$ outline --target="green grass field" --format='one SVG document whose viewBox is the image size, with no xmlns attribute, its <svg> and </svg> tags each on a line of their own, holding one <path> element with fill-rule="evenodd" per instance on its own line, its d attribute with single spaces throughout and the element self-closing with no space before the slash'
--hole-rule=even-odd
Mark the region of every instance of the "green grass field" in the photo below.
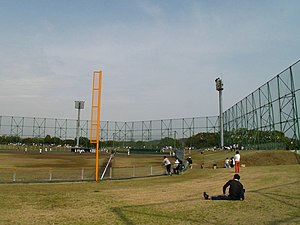
<svg viewBox="0 0 300 225">
<path fill-rule="evenodd" d="M 226 156 L 230 156 L 233 152 L 206 152 L 201 155 L 199 151 L 192 153 L 194 167 L 181 175 L 167 176 L 125 180 L 109 180 L 98 183 L 92 182 L 60 183 L 5 184 L 0 184 L 0 224 L 300 224 L 300 166 L 296 155 L 286 151 L 241 151 L 242 163 L 246 165 L 241 171 L 241 181 L 246 189 L 246 201 L 205 201 L 202 196 L 204 191 L 208 192 L 210 195 L 221 194 L 223 184 L 234 175 L 233 169 L 220 168 Z M 146 155 L 146 162 L 132 155 L 130 157 L 116 156 L 115 164 L 120 165 L 135 165 L 141 162 L 145 164 L 152 164 L 154 159 Z M 12 158 L 4 160 L 0 153 L 0 163 L 8 165 Z M 210 167 L 215 163 L 219 164 L 216 170 Z M 161 157 L 155 159 L 156 164 L 161 162 Z M 199 168 L 204 162 L 204 169 Z M 80 159 L 76 163 L 80 164 Z"/>
</svg>

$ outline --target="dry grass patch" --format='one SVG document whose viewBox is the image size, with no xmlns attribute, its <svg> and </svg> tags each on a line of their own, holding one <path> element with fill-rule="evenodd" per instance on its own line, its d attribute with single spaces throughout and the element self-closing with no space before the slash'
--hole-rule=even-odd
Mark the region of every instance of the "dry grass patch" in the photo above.
<svg viewBox="0 0 300 225">
<path fill-rule="evenodd" d="M 254 166 L 242 168 L 241 175 L 241 181 L 246 189 L 246 201 L 204 201 L 202 195 L 204 190 L 212 195 L 221 194 L 223 184 L 234 175 L 233 169 L 201 169 L 197 166 L 180 176 L 147 178 L 142 179 L 111 181 L 105 181 L 98 183 L 62 183 L 40 184 L 0 184 L 0 196 L 1 200 L 0 209 L 0 224 L 93 224 L 228 224 L 232 223 L 237 224 L 300 224 L 300 191 L 299 187 L 300 181 L 300 164 L 292 165 Z M 216 153 L 216 158 L 224 158 L 224 153 Z M 246 157 L 246 153 L 242 152 L 242 157 Z M 193 159 L 197 162 L 197 154 Z M 209 156 L 213 160 L 213 154 Z"/>
</svg>

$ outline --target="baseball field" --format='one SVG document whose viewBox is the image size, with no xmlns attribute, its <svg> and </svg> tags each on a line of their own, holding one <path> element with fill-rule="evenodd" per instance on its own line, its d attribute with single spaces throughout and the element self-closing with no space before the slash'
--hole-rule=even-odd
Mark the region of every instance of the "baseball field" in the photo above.
<svg viewBox="0 0 300 225">
<path fill-rule="evenodd" d="M 212 201 L 203 199 L 203 191 L 211 195 L 221 194 L 223 184 L 234 176 L 234 170 L 222 168 L 225 157 L 229 157 L 235 153 L 226 151 L 215 152 L 211 151 L 194 151 L 187 155 L 193 158 L 193 168 L 186 171 L 180 175 L 149 177 L 135 179 L 105 180 L 97 183 L 92 181 L 86 182 L 15 183 L 0 184 L 0 224 L 300 224 L 300 173 L 299 156 L 294 153 L 286 151 L 248 151 L 241 151 L 241 162 L 242 166 L 240 174 L 241 180 L 246 190 L 245 201 Z M 0 168 L 17 167 L 29 168 L 58 167 L 71 167 L 94 166 L 93 155 L 55 154 L 43 157 L 37 154 L 12 154 L 5 152 L 0 152 Z M 113 166 L 157 164 L 161 166 L 162 156 L 121 155 L 117 154 L 114 160 Z M 212 164 L 217 164 L 217 168 L 213 169 Z"/>
</svg>

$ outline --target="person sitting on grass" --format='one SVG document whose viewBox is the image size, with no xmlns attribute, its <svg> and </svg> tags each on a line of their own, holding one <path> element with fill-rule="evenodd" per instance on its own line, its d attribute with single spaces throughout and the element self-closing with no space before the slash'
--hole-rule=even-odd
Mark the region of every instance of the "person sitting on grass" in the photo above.
<svg viewBox="0 0 300 225">
<path fill-rule="evenodd" d="M 245 199 L 244 194 L 245 190 L 243 187 L 242 183 L 239 182 L 240 178 L 240 176 L 239 174 L 235 174 L 232 180 L 229 180 L 223 187 L 223 195 L 213 196 L 210 197 L 205 191 L 204 194 L 204 198 L 207 200 L 243 200 Z M 229 187 L 229 194 L 227 195 L 225 195 L 227 187 Z"/>
<path fill-rule="evenodd" d="M 225 163 L 224 168 L 231 168 L 230 165 L 229 161 L 230 161 L 228 157 L 225 159 Z"/>
</svg>

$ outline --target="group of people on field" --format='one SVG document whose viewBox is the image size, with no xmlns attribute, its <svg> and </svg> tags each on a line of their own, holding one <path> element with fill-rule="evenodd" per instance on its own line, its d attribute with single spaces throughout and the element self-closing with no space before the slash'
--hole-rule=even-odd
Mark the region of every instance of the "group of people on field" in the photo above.
<svg viewBox="0 0 300 225">
<path fill-rule="evenodd" d="M 173 167 L 173 173 L 176 174 L 180 174 L 180 173 L 185 167 L 183 163 L 183 161 L 176 157 L 175 156 L 175 161 Z M 164 156 L 163 163 L 163 164 L 166 168 L 166 171 L 167 175 L 172 176 L 172 172 L 171 169 L 172 165 L 170 161 L 167 157 L 168 156 Z M 192 161 L 191 157 L 189 157 L 186 159 L 188 163 L 190 168 L 192 168 Z"/>
<path fill-rule="evenodd" d="M 236 150 L 236 154 L 232 157 L 229 160 L 228 156 L 225 160 L 225 164 L 224 167 L 227 168 L 235 168 L 235 173 L 239 173 L 240 171 L 240 161 L 241 157 L 238 150 L 237 152 Z"/>
<path fill-rule="evenodd" d="M 204 199 L 207 200 L 244 200 L 245 198 L 245 190 L 242 183 L 240 181 L 240 163 L 241 157 L 239 153 L 239 151 L 236 151 L 235 155 L 229 160 L 228 156 L 225 161 L 225 168 L 233 168 L 234 166 L 235 171 L 233 178 L 229 180 L 224 184 L 223 189 L 223 193 L 222 195 L 210 196 L 205 191 L 203 194 Z M 172 167 L 172 165 L 169 159 L 165 156 L 164 155 L 163 163 L 166 167 L 167 175 L 172 176 L 171 165 Z M 174 174 L 179 174 L 179 167 L 182 163 L 182 161 L 177 158 L 176 159 L 174 163 L 173 170 Z M 192 163 L 192 161 L 190 156 L 187 160 L 191 169 Z M 229 187 L 228 193 L 226 195 L 227 188 Z"/>
<path fill-rule="evenodd" d="M 239 153 L 239 151 L 236 151 L 235 155 L 229 160 L 228 156 L 225 160 L 225 168 L 233 168 L 234 166 L 235 172 L 234 170 L 235 173 L 232 179 L 226 182 L 223 187 L 223 193 L 222 195 L 212 196 L 211 197 L 205 192 L 203 193 L 204 199 L 209 200 L 244 200 L 245 198 L 244 194 L 245 190 L 241 182 L 240 181 L 240 174 L 239 176 L 240 170 L 240 165 L 241 157 Z M 229 186 L 229 190 L 227 196 L 226 194 L 226 190 Z"/>
</svg>

